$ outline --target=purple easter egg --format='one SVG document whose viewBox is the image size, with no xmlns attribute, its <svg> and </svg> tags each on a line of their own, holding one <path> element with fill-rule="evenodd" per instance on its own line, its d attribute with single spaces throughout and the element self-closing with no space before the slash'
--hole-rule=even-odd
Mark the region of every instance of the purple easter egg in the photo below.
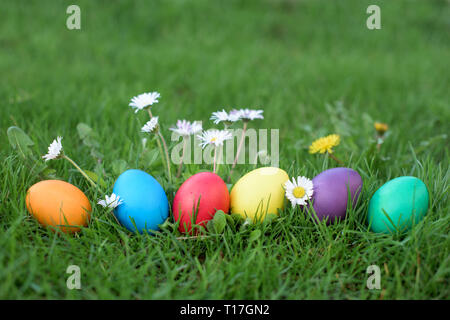
<svg viewBox="0 0 450 320">
<path fill-rule="evenodd" d="M 349 192 L 350 191 L 353 207 L 355 206 L 363 184 L 361 176 L 355 170 L 348 168 L 341 167 L 325 170 L 312 179 L 314 192 L 312 197 L 314 210 L 320 221 L 328 217 L 328 224 L 333 223 L 335 219 L 344 219 L 346 215 Z"/>
</svg>

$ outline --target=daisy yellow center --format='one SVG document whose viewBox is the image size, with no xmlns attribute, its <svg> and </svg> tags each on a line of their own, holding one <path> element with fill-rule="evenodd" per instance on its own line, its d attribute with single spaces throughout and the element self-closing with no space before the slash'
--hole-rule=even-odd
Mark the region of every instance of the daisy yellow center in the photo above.
<svg viewBox="0 0 450 320">
<path fill-rule="evenodd" d="M 212 143 L 216 141 L 217 139 L 218 138 L 214 137 L 210 140 L 211 143 L 212 141 Z"/>
<path fill-rule="evenodd" d="M 300 198 L 304 197 L 305 193 L 305 189 L 304 188 L 299 186 L 299 187 L 294 188 L 293 193 L 293 194 L 296 198 Z"/>
</svg>

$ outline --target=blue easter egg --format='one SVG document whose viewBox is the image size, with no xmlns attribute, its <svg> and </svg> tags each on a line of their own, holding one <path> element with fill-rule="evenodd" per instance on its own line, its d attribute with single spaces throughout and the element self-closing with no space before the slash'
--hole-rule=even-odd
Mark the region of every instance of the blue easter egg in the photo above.
<svg viewBox="0 0 450 320">
<path fill-rule="evenodd" d="M 406 176 L 402 176 L 389 181 L 379 188 L 374 194 L 369 202 L 368 221 L 371 227 L 372 231 L 379 233 L 394 233 L 397 231 L 406 231 L 423 219 L 427 212 L 429 204 L 429 193 L 425 183 L 416 177 Z"/>
<path fill-rule="evenodd" d="M 159 225 L 163 223 L 167 219 L 169 212 L 169 206 L 167 197 L 161 185 L 149 174 L 143 171 L 135 169 L 131 169 L 122 173 L 117 179 L 114 185 L 113 193 L 117 195 L 123 200 L 122 204 L 115 208 L 114 213 L 120 223 L 132 232 L 136 232 L 136 228 L 139 233 L 155 231 L 159 230 Z"/>
</svg>

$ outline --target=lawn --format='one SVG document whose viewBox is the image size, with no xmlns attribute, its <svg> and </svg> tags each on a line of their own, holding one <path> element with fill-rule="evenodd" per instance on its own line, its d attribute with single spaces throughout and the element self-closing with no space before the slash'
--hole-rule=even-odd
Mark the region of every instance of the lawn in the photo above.
<svg viewBox="0 0 450 320">
<path fill-rule="evenodd" d="M 450 222 L 448 197 L 450 110 L 450 5 L 448 1 L 297 1 L 293 0 L 229 1 L 35 1 L 2 1 L 0 19 L 0 288 L 1 299 L 431 299 L 450 299 Z M 339 166 L 324 155 L 308 154 L 308 146 L 318 137 L 336 132 L 342 138 L 334 153 L 349 167 L 359 171 L 364 183 L 358 207 L 349 210 L 347 220 L 331 225 L 317 224 L 287 203 L 279 218 L 267 224 L 228 224 L 222 233 L 209 232 L 206 237 L 183 238 L 168 225 L 159 235 L 134 235 L 116 223 L 113 217 L 95 203 L 103 196 L 64 160 L 47 162 L 56 177 L 74 184 L 86 193 L 93 207 L 91 224 L 77 235 L 57 234 L 40 226 L 25 210 L 26 189 L 43 178 L 34 172 L 9 144 L 6 129 L 18 125 L 33 139 L 36 158 L 45 154 L 51 141 L 61 134 L 65 151 L 83 168 L 102 173 L 109 194 L 121 168 L 113 164 L 122 158 L 129 168 L 138 168 L 152 174 L 165 188 L 170 202 L 183 180 L 200 170 L 211 170 L 211 165 L 187 165 L 182 176 L 169 186 L 161 158 L 154 159 L 143 151 L 140 129 L 149 118 L 145 112 L 134 113 L 128 104 L 134 95 L 151 91 L 161 92 L 160 103 L 154 107 L 167 140 L 169 128 L 178 119 L 203 120 L 204 127 L 216 127 L 209 118 L 214 111 L 236 107 L 262 108 L 265 118 L 251 123 L 252 128 L 279 129 L 280 165 L 291 176 L 304 175 L 311 178 L 326 169 Z M 383 235 L 369 231 L 366 221 L 368 204 L 373 193 L 389 179 L 409 174 L 424 180 L 430 194 L 430 207 L 426 217 L 407 234 Z M 84 122 L 95 131 L 101 163 L 78 136 L 77 125 Z M 81 30 L 66 29 L 66 7 L 75 2 L 81 9 Z M 374 152 L 374 121 L 388 123 L 390 132 L 378 153 Z M 372 3 L 381 6 L 381 30 L 368 30 L 366 8 Z M 68 265 L 80 266 L 82 290 L 69 290 L 66 285 Z M 381 290 L 369 290 L 366 286 L 368 265 L 381 267 Z M 255 166 L 238 164 L 232 183 Z M 219 174 L 226 180 L 230 166 L 222 165 Z M 157 148 L 155 140 L 148 139 L 149 151 Z"/>
</svg>

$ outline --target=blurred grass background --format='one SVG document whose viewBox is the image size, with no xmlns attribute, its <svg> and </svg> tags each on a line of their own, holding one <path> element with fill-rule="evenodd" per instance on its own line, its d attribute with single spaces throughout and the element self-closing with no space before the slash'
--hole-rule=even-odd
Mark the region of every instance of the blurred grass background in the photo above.
<svg viewBox="0 0 450 320">
<path fill-rule="evenodd" d="M 449 298 L 448 181 L 448 137 L 450 118 L 450 5 L 448 1 L 317 1 L 273 0 L 251 1 L 29 1 L 2 1 L 0 18 L 0 159 L 3 164 L 0 213 L 2 251 L 0 255 L 0 297 L 5 298 L 269 298 Z M 256 244 L 247 243 L 245 236 L 227 231 L 225 238 L 206 243 L 199 241 L 183 243 L 171 237 L 129 237 L 124 231 L 93 226 L 80 238 L 58 237 L 40 227 L 27 216 L 23 202 L 26 189 L 36 181 L 12 155 L 6 134 L 7 127 L 17 124 L 33 138 L 36 151 L 44 154 L 49 143 L 58 135 L 62 135 L 64 148 L 84 168 L 92 169 L 96 164 L 76 135 L 76 124 L 86 122 L 99 134 L 106 170 L 113 159 L 124 158 L 133 166 L 140 165 L 134 150 L 140 142 L 139 128 L 147 119 L 144 113 L 134 114 L 128 104 L 132 96 L 154 90 L 161 93 L 160 103 L 154 108 L 167 135 L 169 126 L 180 118 L 208 121 L 211 112 L 232 107 L 264 108 L 265 120 L 253 123 L 254 127 L 280 129 L 280 166 L 293 174 L 312 176 L 332 165 L 319 156 L 308 155 L 307 148 L 313 139 L 336 131 L 343 139 L 335 154 L 362 174 L 365 185 L 365 198 L 354 227 L 338 226 L 317 230 L 314 225 L 288 214 L 288 219 L 267 229 L 268 236 Z M 426 182 L 432 195 L 432 207 L 423 226 L 404 239 L 373 235 L 363 230 L 363 217 L 370 195 L 388 179 L 407 174 L 417 175 Z M 373 121 L 389 123 L 390 135 L 382 147 L 382 162 L 365 156 L 374 136 Z M 372 263 L 387 264 L 383 292 L 365 289 L 365 268 Z M 82 281 L 86 289 L 72 292 L 65 287 L 65 267 L 72 262 L 81 264 L 87 274 Z M 368 30 L 366 9 L 372 3 L 381 7 L 382 30 Z M 66 9 L 72 3 L 81 7 L 81 30 L 68 30 Z M 63 162 L 54 162 L 58 175 L 79 186 L 86 183 Z M 338 236 L 344 229 L 349 235 Z"/>
</svg>

